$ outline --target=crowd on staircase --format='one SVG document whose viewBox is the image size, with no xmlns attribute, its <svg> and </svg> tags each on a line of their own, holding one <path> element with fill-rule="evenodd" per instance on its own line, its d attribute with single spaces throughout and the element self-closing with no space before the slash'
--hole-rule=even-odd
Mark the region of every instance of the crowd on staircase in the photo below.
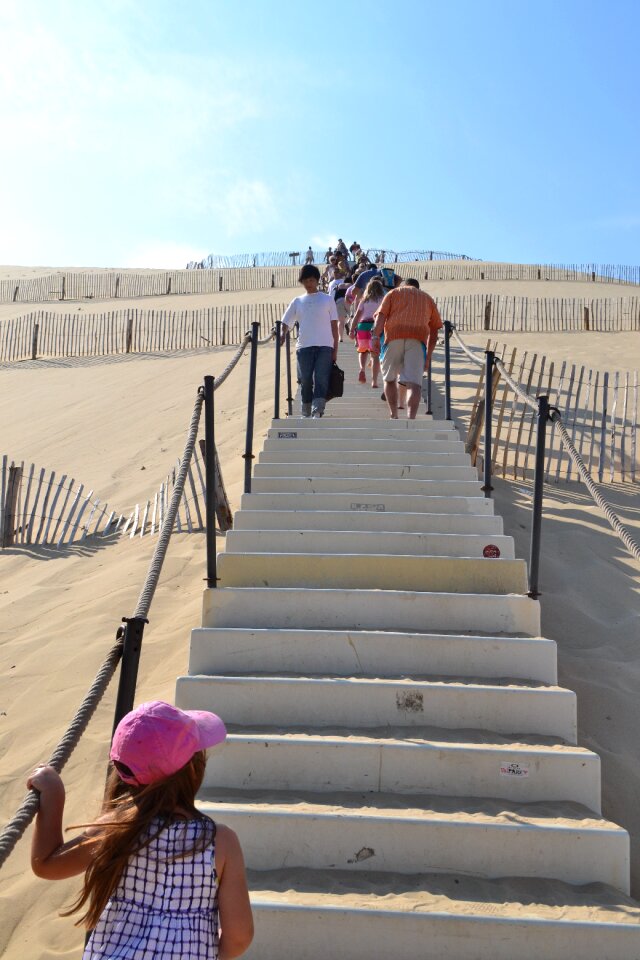
<svg viewBox="0 0 640 960">
<path fill-rule="evenodd" d="M 382 398 L 387 402 L 391 419 L 397 419 L 400 411 L 406 408 L 408 419 L 415 419 L 419 406 L 422 380 L 430 362 L 442 321 L 433 297 L 420 289 L 419 281 L 412 278 L 404 280 L 391 268 L 384 265 L 384 250 L 373 263 L 356 241 L 348 248 L 340 238 L 335 249 L 328 248 L 323 272 L 314 264 L 314 252 L 310 246 L 298 279 L 306 292 L 291 301 L 282 318 L 284 340 L 287 330 L 297 327 L 297 374 L 301 389 L 301 417 L 319 419 L 324 414 L 332 367 L 338 362 L 339 344 L 345 342 L 345 333 L 354 342 L 359 358 L 359 383 L 367 385 L 367 368 L 371 368 L 371 388 L 378 390 L 380 374 L 384 383 Z"/>
</svg>

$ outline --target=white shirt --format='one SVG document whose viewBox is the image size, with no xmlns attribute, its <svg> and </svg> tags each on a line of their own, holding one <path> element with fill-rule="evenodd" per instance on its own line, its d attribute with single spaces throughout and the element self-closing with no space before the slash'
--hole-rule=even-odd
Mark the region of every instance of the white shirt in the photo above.
<svg viewBox="0 0 640 960">
<path fill-rule="evenodd" d="M 282 318 L 282 322 L 290 328 L 297 322 L 299 326 L 299 336 L 297 344 L 297 350 L 313 346 L 334 347 L 334 340 L 331 322 L 339 320 L 334 298 L 320 291 L 312 294 L 305 294 L 294 299 L 287 308 Z"/>
</svg>

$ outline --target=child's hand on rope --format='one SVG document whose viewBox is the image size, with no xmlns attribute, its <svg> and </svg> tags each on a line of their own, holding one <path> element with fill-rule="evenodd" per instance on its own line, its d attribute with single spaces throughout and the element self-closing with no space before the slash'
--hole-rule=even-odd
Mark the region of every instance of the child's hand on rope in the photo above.
<svg viewBox="0 0 640 960">
<path fill-rule="evenodd" d="M 43 798 L 50 799 L 64 799 L 65 794 L 65 790 L 63 782 L 60 776 L 51 765 L 39 764 L 27 780 L 27 788 L 37 790 Z"/>
</svg>

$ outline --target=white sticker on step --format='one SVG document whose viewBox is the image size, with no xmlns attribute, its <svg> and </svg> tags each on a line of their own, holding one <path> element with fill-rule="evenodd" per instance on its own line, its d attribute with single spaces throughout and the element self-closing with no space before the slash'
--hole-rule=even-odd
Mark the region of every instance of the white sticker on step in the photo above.
<svg viewBox="0 0 640 960">
<path fill-rule="evenodd" d="M 523 764 L 513 761 L 515 762 L 505 763 L 500 765 L 500 776 L 515 778 L 529 778 L 529 767 L 527 764 Z"/>
<path fill-rule="evenodd" d="M 278 431 L 278 439 L 298 439 L 298 433 L 294 431 L 295 432 L 283 431 Z"/>
<path fill-rule="evenodd" d="M 385 512 L 386 508 L 384 503 L 373 504 L 363 503 L 351 503 L 350 508 L 353 511 L 364 511 Z"/>
</svg>

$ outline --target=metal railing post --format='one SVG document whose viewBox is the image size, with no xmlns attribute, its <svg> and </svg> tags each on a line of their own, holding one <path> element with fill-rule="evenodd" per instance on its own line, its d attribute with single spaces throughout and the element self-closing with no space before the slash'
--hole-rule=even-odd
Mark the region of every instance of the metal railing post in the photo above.
<svg viewBox="0 0 640 960">
<path fill-rule="evenodd" d="M 282 321 L 276 321 L 275 326 L 275 375 L 274 398 L 274 418 L 279 420 L 280 414 L 280 379 L 281 357 L 281 335 Z"/>
<path fill-rule="evenodd" d="M 427 415 L 432 415 L 432 358 L 428 357 L 427 380 L 426 410 Z"/>
<path fill-rule="evenodd" d="M 214 376 L 205 376 L 204 381 L 205 407 L 205 473 L 206 495 L 205 509 L 206 513 L 206 538 L 207 586 L 215 588 L 217 584 L 216 537 L 215 451 L 214 408 Z"/>
<path fill-rule="evenodd" d="M 544 476 L 545 456 L 546 426 L 549 416 L 549 397 L 544 395 L 538 397 L 537 427 L 532 522 L 529 567 L 529 587 L 528 596 L 534 599 L 541 595 L 538 589 L 539 579 L 539 569 Z"/>
<path fill-rule="evenodd" d="M 292 377 L 291 362 L 291 337 L 290 330 L 287 328 L 286 339 L 286 363 L 287 385 L 287 414 L 289 418 L 293 415 Z"/>
<path fill-rule="evenodd" d="M 485 386 L 484 409 L 484 473 L 482 489 L 485 493 L 485 497 L 489 497 L 493 488 L 491 481 L 492 437 L 492 413 L 493 371 L 495 360 L 495 351 L 486 350 L 485 355 Z"/>
<path fill-rule="evenodd" d="M 144 628 L 149 621 L 145 618 L 134 618 L 123 618 L 124 628 L 119 628 L 118 635 L 124 634 L 119 680 L 115 709 L 112 735 L 122 718 L 133 709 Z"/>
<path fill-rule="evenodd" d="M 252 324 L 250 358 L 248 399 L 247 408 L 246 437 L 244 458 L 245 462 L 244 469 L 244 493 L 250 493 L 251 489 L 252 461 L 254 457 L 252 448 L 253 442 L 255 398 L 258 340 L 260 322 L 254 321 Z"/>
<path fill-rule="evenodd" d="M 450 340 L 452 333 L 452 322 L 444 320 L 445 338 L 444 344 L 445 358 L 445 420 L 451 420 L 451 378 L 450 355 Z"/>
</svg>

